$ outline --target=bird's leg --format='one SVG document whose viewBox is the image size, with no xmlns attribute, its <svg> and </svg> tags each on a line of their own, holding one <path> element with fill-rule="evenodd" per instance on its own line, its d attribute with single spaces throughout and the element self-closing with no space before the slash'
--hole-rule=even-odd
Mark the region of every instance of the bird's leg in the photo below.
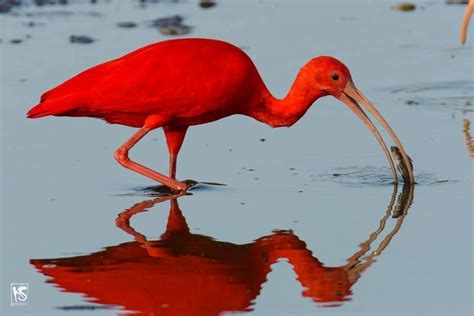
<svg viewBox="0 0 474 316">
<path fill-rule="evenodd" d="M 188 127 L 167 127 L 163 127 L 168 147 L 170 160 L 169 165 L 169 177 L 175 180 L 176 176 L 176 169 L 177 157 L 180 149 L 183 143 L 186 133 Z"/>
<path fill-rule="evenodd" d="M 471 16 L 474 10 L 474 0 L 470 0 L 467 6 L 464 14 L 463 21 L 461 26 L 460 39 L 462 44 L 465 44 L 467 35 L 467 31 L 470 19 Z"/>
<path fill-rule="evenodd" d="M 175 190 L 182 191 L 187 190 L 187 184 L 175 180 L 160 173 L 135 162 L 129 159 L 128 154 L 129 150 L 140 140 L 152 129 L 145 127 L 140 129 L 129 139 L 120 147 L 115 151 L 115 159 L 124 167 L 134 171 L 148 177 L 165 185 Z"/>
</svg>

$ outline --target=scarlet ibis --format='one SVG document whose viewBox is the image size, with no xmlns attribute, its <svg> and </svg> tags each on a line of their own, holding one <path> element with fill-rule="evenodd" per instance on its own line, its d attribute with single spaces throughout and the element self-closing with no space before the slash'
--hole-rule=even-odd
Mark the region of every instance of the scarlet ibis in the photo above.
<svg viewBox="0 0 474 316">
<path fill-rule="evenodd" d="M 470 19 L 471 16 L 474 10 L 474 0 L 470 0 L 466 8 L 466 9 L 461 27 L 460 38 L 462 44 L 464 44 L 466 40 L 467 35 L 467 31 Z"/>
<path fill-rule="evenodd" d="M 178 39 L 164 41 L 146 46 L 117 59 L 93 67 L 77 75 L 42 95 L 40 102 L 26 113 L 29 118 L 38 118 L 48 116 L 94 117 L 103 119 L 107 122 L 140 128 L 135 134 L 116 150 L 115 158 L 123 166 L 179 191 L 187 190 L 188 184 L 175 180 L 177 156 L 189 126 L 207 123 L 235 114 L 245 115 L 274 127 L 289 127 L 301 118 L 312 104 L 320 97 L 332 95 L 348 106 L 367 126 L 379 142 L 388 160 L 395 184 L 398 180 L 392 158 L 380 134 L 360 105 L 364 106 L 379 122 L 389 134 L 402 153 L 405 164 L 409 166 L 409 159 L 398 138 L 390 126 L 374 106 L 354 85 L 348 67 L 333 57 L 323 56 L 312 59 L 302 67 L 286 97 L 278 100 L 270 93 L 249 56 L 236 46 L 222 41 L 210 39 Z M 150 131 L 162 127 L 164 131 L 170 156 L 169 177 L 130 160 L 128 156 L 129 150 Z M 414 183 L 413 170 L 409 167 L 409 181 Z"/>
</svg>

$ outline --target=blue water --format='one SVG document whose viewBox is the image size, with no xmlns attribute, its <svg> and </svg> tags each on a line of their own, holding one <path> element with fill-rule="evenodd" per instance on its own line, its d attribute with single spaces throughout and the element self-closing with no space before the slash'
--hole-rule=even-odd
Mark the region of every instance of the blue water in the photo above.
<svg viewBox="0 0 474 316">
<path fill-rule="evenodd" d="M 458 30 L 464 7 L 429 1 L 415 1 L 418 6 L 414 12 L 392 11 L 390 1 L 266 1 L 220 1 L 214 8 L 203 9 L 191 1 L 165 1 L 143 6 L 137 1 L 118 1 L 47 6 L 29 5 L 0 16 L 1 184 L 0 302 L 2 315 L 121 314 L 131 298 L 104 299 L 119 286 L 126 293 L 156 293 L 169 273 L 151 275 L 148 269 L 174 268 L 178 273 L 166 285 L 188 273 L 189 279 L 177 283 L 178 294 L 195 285 L 196 297 L 216 288 L 220 290 L 198 301 L 202 314 L 216 313 L 231 314 L 237 311 L 249 315 L 472 315 L 473 201 L 472 136 L 466 122 L 472 122 L 474 69 L 472 32 L 463 48 L 458 42 Z M 191 128 L 179 157 L 178 178 L 220 183 L 226 186 L 203 184 L 177 200 L 189 230 L 178 237 L 163 236 L 169 221 L 170 201 L 152 202 L 158 197 L 153 182 L 120 167 L 113 159 L 113 151 L 133 133 L 132 129 L 89 119 L 63 118 L 25 119 L 25 113 L 45 91 L 86 68 L 121 55 L 149 43 L 170 38 L 149 25 L 153 19 L 180 14 L 193 31 L 185 36 L 220 38 L 238 45 L 251 56 L 271 91 L 280 98 L 286 94 L 299 68 L 315 55 L 334 55 L 349 66 L 355 83 L 377 107 L 397 133 L 414 163 L 418 184 L 412 192 L 393 188 L 384 155 L 369 132 L 346 107 L 332 97 L 318 100 L 301 121 L 291 128 L 273 129 L 245 117 L 234 116 L 211 124 Z M 161 130 L 149 134 L 130 154 L 136 161 L 166 172 L 168 157 Z M 64 270 L 70 281 L 77 275 L 95 284 L 96 291 L 69 287 L 64 280 L 51 280 L 46 274 L 63 265 L 75 266 Z M 116 277 L 116 284 L 95 279 L 103 271 L 122 271 L 130 261 L 145 264 L 128 279 Z M 28 302 L 23 306 L 10 307 L 10 283 L 29 282 Z M 194 297 L 161 295 L 145 299 L 159 303 L 159 314 L 173 314 L 175 298 L 191 302 Z M 130 260 L 131 250 L 108 260 L 91 260 L 127 247 L 142 249 L 140 257 Z M 147 209 L 130 217 L 128 225 L 116 225 L 117 216 L 139 204 Z M 69 43 L 70 35 L 88 35 L 96 41 L 89 44 Z M 240 305 L 224 304 L 229 297 L 239 297 L 237 293 L 249 293 Z M 30 260 L 55 260 L 37 271 Z M 260 245 L 263 236 L 279 247 L 269 249 Z M 136 22 L 136 28 L 120 28 L 115 24 L 126 21 Z M 248 271 L 260 271 L 264 278 L 244 277 Z M 298 253 L 314 259 L 295 264 Z M 199 263 L 211 270 L 195 270 Z M 197 237 L 188 246 L 179 243 Z M 286 253 L 278 248 L 287 244 Z"/>
</svg>

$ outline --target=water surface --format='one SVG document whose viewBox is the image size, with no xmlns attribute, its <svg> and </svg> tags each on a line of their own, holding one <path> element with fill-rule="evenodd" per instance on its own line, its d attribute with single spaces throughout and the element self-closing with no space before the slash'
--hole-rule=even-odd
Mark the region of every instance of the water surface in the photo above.
<svg viewBox="0 0 474 316">
<path fill-rule="evenodd" d="M 165 314 L 182 298 L 205 315 L 236 312 L 253 315 L 472 315 L 473 202 L 472 167 L 473 37 L 461 48 L 456 37 L 464 7 L 429 1 L 416 1 L 418 8 L 412 12 L 390 11 L 391 1 L 223 1 L 207 10 L 190 1 L 165 1 L 143 6 L 133 0 L 46 6 L 26 6 L 0 16 L 1 92 L 1 261 L 0 302 L 2 315 L 77 314 L 114 315 L 145 306 L 151 301 L 139 293 L 147 291 Z M 37 102 L 41 93 L 90 66 L 122 55 L 145 44 L 169 38 L 150 25 L 150 20 L 181 14 L 193 30 L 185 36 L 221 38 L 236 44 L 250 54 L 271 91 L 278 97 L 284 96 L 299 68 L 315 55 L 334 55 L 348 65 L 357 86 L 372 100 L 400 137 L 414 163 L 418 184 L 411 194 L 404 194 L 401 185 L 395 195 L 384 156 L 370 133 L 347 108 L 331 97 L 318 100 L 301 121 L 291 128 L 272 129 L 248 118 L 235 116 L 208 125 L 191 127 L 180 155 L 178 177 L 227 184 L 223 186 L 201 185 L 189 195 L 178 198 L 174 213 L 169 200 L 158 203 L 152 191 L 143 189 L 156 184 L 119 166 L 113 159 L 113 152 L 134 130 L 90 119 L 48 118 L 32 121 L 25 118 L 26 111 Z M 149 134 L 131 153 L 136 160 L 165 172 L 167 153 L 161 130 Z M 9 307 L 11 282 L 28 282 L 30 286 L 27 306 Z M 117 217 L 136 205 L 145 205 L 146 212 L 139 212 L 117 226 Z M 70 43 L 70 35 L 89 36 L 95 40 L 89 44 Z M 175 224 L 179 237 L 170 233 L 170 213 Z M 137 27 L 117 27 L 117 22 L 132 21 Z M 178 287 L 161 292 L 164 277 L 167 285 Z M 188 290 L 199 294 L 174 296 Z M 83 281 L 94 282 L 95 287 L 83 286 Z"/>
</svg>

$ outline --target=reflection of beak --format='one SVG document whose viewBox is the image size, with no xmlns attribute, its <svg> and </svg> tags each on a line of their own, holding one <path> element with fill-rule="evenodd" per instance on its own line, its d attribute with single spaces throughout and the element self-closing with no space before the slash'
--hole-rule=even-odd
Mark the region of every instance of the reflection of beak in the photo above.
<svg viewBox="0 0 474 316">
<path fill-rule="evenodd" d="M 467 6 L 464 16 L 461 28 L 460 39 L 462 44 L 464 44 L 466 41 L 468 25 L 469 25 L 470 18 L 474 10 L 474 0 L 471 0 Z"/>
<path fill-rule="evenodd" d="M 339 97 L 339 100 L 348 106 L 366 125 L 379 142 L 385 154 L 392 172 L 394 183 L 398 183 L 397 175 L 392 158 L 382 137 L 370 119 L 359 105 L 361 105 L 372 114 L 387 132 L 398 147 L 403 157 L 404 162 L 408 168 L 410 183 L 414 183 L 413 169 L 412 168 L 408 157 L 401 143 L 395 133 L 375 107 L 355 86 L 352 82 L 348 82 L 346 86 Z"/>
</svg>

